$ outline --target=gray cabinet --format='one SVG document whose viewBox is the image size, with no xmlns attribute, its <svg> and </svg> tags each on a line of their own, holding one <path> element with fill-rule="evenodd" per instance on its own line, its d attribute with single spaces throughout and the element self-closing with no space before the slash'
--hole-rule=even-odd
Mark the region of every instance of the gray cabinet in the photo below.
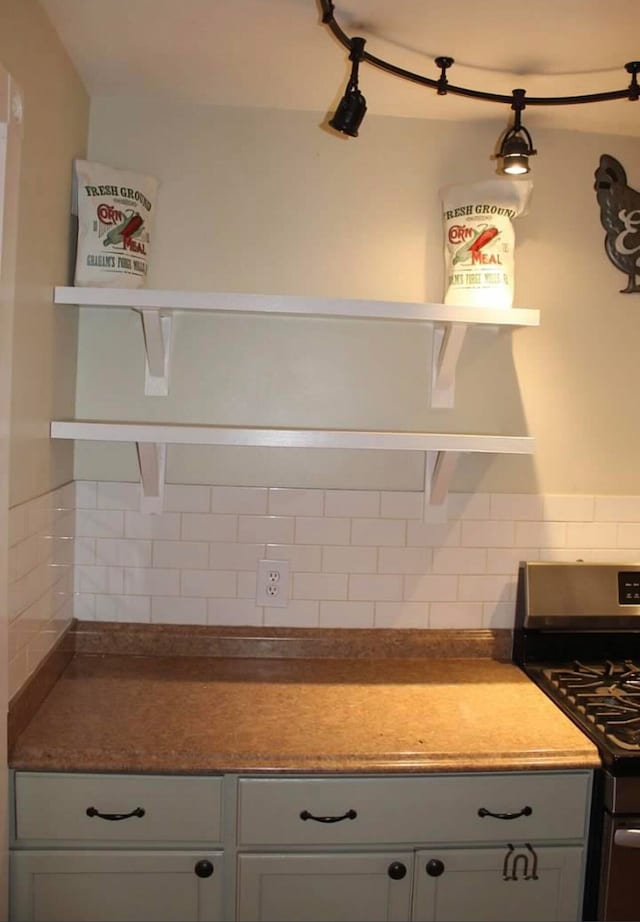
<svg viewBox="0 0 640 922">
<path fill-rule="evenodd" d="M 219 922 L 223 917 L 224 867 L 222 845 L 222 779 L 218 777 L 189 777 L 19 772 L 14 775 L 13 847 L 11 853 L 10 919 L 14 922 Z"/>
<path fill-rule="evenodd" d="M 581 918 L 583 849 L 579 847 L 543 846 L 510 843 L 500 848 L 449 849 L 445 848 L 417 851 L 415 861 L 413 922 L 487 922 L 539 922 L 543 920 L 573 920 Z"/>
<path fill-rule="evenodd" d="M 238 856 L 237 922 L 359 922 L 405 922 L 410 916 L 413 869 L 413 853 L 397 851 L 378 853 L 263 854 L 242 854 Z"/>
<path fill-rule="evenodd" d="M 89 849 L 83 851 L 71 850 L 14 852 L 11 861 L 11 918 L 23 922 L 219 922 L 222 918 L 222 852 L 188 852 L 102 851 Z M 199 876 L 196 869 L 206 862 L 214 871 L 207 877 Z"/>
<path fill-rule="evenodd" d="M 395 775 L 239 775 L 188 777 L 15 772 L 10 897 L 12 922 L 188 922 L 361 922 L 494 922 L 526 920 L 568 922 L 580 919 L 586 842 L 592 777 L 590 771 L 459 773 Z"/>
</svg>

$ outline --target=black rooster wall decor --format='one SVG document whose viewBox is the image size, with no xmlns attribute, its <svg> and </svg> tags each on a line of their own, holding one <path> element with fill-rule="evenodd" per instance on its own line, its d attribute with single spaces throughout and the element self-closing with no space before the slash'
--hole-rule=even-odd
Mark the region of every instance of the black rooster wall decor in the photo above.
<svg viewBox="0 0 640 922">
<path fill-rule="evenodd" d="M 595 174 L 595 189 L 600 211 L 601 222 L 606 232 L 605 241 L 605 250 L 612 263 L 621 271 L 627 275 L 627 285 L 621 293 L 640 292 L 638 281 L 640 274 L 640 193 L 627 185 L 627 177 L 624 169 L 617 159 L 607 154 L 603 154 Z"/>
</svg>

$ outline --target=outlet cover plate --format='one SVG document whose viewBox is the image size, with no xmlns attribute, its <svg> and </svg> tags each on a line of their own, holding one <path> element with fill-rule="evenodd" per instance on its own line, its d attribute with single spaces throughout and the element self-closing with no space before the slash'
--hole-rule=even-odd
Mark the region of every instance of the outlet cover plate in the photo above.
<svg viewBox="0 0 640 922">
<path fill-rule="evenodd" d="M 256 604 L 267 607 L 284 607 L 288 605 L 290 592 L 289 581 L 290 574 L 289 561 L 285 560 L 275 560 L 263 559 L 258 561 L 256 592 Z"/>
</svg>

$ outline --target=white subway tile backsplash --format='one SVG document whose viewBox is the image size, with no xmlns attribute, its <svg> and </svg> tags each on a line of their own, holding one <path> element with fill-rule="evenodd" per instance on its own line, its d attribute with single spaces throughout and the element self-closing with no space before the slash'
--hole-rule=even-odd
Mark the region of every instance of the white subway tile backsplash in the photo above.
<svg viewBox="0 0 640 922">
<path fill-rule="evenodd" d="M 374 624 L 375 628 L 417 629 L 429 628 L 429 617 L 430 605 L 426 602 L 391 602 L 379 601 L 375 603 Z"/>
<path fill-rule="evenodd" d="M 351 522 L 350 518 L 296 517 L 295 522 L 295 544 L 331 545 L 345 545 L 350 543 L 350 528 Z"/>
<path fill-rule="evenodd" d="M 632 549 L 636 551 L 640 550 L 640 523 L 633 524 L 629 523 L 623 523 L 618 526 L 616 543 L 618 547 L 626 549 Z M 606 544 L 600 544 L 601 547 L 606 547 Z"/>
<path fill-rule="evenodd" d="M 322 599 L 334 600 L 347 599 L 348 589 L 348 576 L 344 574 L 318 573 L 294 573 L 292 579 L 292 591 L 291 595 L 293 599 Z"/>
<path fill-rule="evenodd" d="M 618 528 L 624 528 L 614 523 L 606 523 L 593 522 L 589 523 L 568 523 L 566 527 L 567 531 L 567 546 L 589 548 L 612 548 L 618 546 Z"/>
<path fill-rule="evenodd" d="M 380 513 L 380 494 L 376 491 L 340 490 L 326 490 L 325 495 L 325 508 L 324 515 L 332 517 L 377 517 Z"/>
<path fill-rule="evenodd" d="M 185 569 L 181 571 L 181 595 L 211 598 L 217 597 L 222 598 L 235 598 L 237 594 L 237 576 L 235 572 Z"/>
<path fill-rule="evenodd" d="M 207 600 L 203 598 L 183 598 L 154 596 L 151 600 L 151 622 L 156 623 L 181 624 L 207 624 Z"/>
<path fill-rule="evenodd" d="M 372 546 L 404 546 L 406 542 L 407 520 L 358 518 L 352 520 L 351 543 L 355 545 Z"/>
<path fill-rule="evenodd" d="M 126 510 L 138 511 L 140 507 L 141 497 L 140 485 L 136 483 L 102 482 L 97 484 L 97 509 Z"/>
<path fill-rule="evenodd" d="M 240 515 L 238 521 L 238 532 L 237 541 L 247 543 L 294 543 L 294 517 Z M 225 540 L 220 538 L 217 540 Z M 234 540 L 228 538 L 226 540 Z"/>
<path fill-rule="evenodd" d="M 98 538 L 96 544 L 96 562 L 103 565 L 116 566 L 136 566 L 145 567 L 151 565 L 152 547 L 152 542 L 147 540 Z"/>
<path fill-rule="evenodd" d="M 424 494 L 415 492 L 395 492 L 385 491 L 380 493 L 380 514 L 382 518 L 422 519 L 424 508 Z"/>
<path fill-rule="evenodd" d="M 482 573 L 487 572 L 487 551 L 483 548 L 438 548 L 433 551 L 432 565 L 431 569 L 434 574 L 447 574 Z"/>
<path fill-rule="evenodd" d="M 524 561 L 535 561 L 540 559 L 541 551 L 536 547 L 521 548 L 491 548 L 487 549 L 487 562 L 486 571 L 490 574 L 516 574 L 520 563 Z"/>
<path fill-rule="evenodd" d="M 328 601 L 320 601 L 319 626 L 329 628 L 372 628 L 374 624 L 374 614 L 375 610 L 373 602 L 359 601 L 344 601 L 340 602 Z"/>
<path fill-rule="evenodd" d="M 563 523 L 539 522 L 517 522 L 515 528 L 515 538 L 514 543 L 516 547 L 537 547 L 541 548 L 562 547 L 567 546 L 567 525 Z"/>
<path fill-rule="evenodd" d="M 268 508 L 268 488 L 238 487 L 230 487 L 212 486 L 211 491 L 211 512 L 218 513 L 249 515 L 266 515 Z"/>
<path fill-rule="evenodd" d="M 331 573 L 375 573 L 377 566 L 378 550 L 374 547 L 338 546 L 325 546 L 322 551 L 322 570 Z"/>
<path fill-rule="evenodd" d="M 458 584 L 458 577 L 450 575 L 429 575 L 415 576 L 409 575 L 404 577 L 404 601 L 453 601 L 457 600 Z"/>
<path fill-rule="evenodd" d="M 433 629 L 476 629 L 483 626 L 482 622 L 483 612 L 482 604 L 471 602 L 433 602 L 430 607 L 430 616 L 429 627 Z"/>
<path fill-rule="evenodd" d="M 431 549 L 420 547 L 380 547 L 378 551 L 378 572 L 382 574 L 424 574 L 430 569 L 432 557 Z M 351 572 L 359 572 L 355 570 Z"/>
<path fill-rule="evenodd" d="M 123 569 L 119 567 L 99 566 L 82 566 L 75 567 L 75 591 L 81 593 L 103 593 L 122 594 L 123 590 Z"/>
<path fill-rule="evenodd" d="M 297 571 L 316 572 L 322 570 L 322 558 L 323 550 L 321 546 L 284 544 L 266 544 L 265 559 L 289 560 L 291 571 Z"/>
<path fill-rule="evenodd" d="M 259 560 L 265 558 L 265 544 L 250 544 L 217 542 L 209 545 L 209 568 L 216 570 L 256 570 Z"/>
<path fill-rule="evenodd" d="M 450 520 L 487 520 L 491 518 L 490 510 L 491 500 L 491 494 L 473 493 L 451 493 L 448 498 L 448 511 Z"/>
<path fill-rule="evenodd" d="M 540 495 L 522 494 L 492 494 L 490 498 L 490 519 L 515 521 L 522 520 L 531 520 L 538 521 L 542 518 L 543 504 L 543 499 Z"/>
<path fill-rule="evenodd" d="M 182 524 L 181 539 L 188 541 L 235 541 L 238 528 L 238 517 L 234 515 L 218 514 L 184 513 L 182 517 Z M 168 535 L 164 537 L 175 538 L 179 535 Z M 243 538 L 239 540 L 247 540 Z"/>
<path fill-rule="evenodd" d="M 257 582 L 257 572 L 241 571 L 237 571 L 237 595 L 239 599 L 251 599 L 255 600 L 256 596 Z"/>
<path fill-rule="evenodd" d="M 180 596 L 180 574 L 178 570 L 153 568 L 124 568 L 124 593 L 131 595 L 174 596 Z"/>
<path fill-rule="evenodd" d="M 125 511 L 125 537 L 136 539 L 158 539 L 175 540 L 180 538 L 181 530 L 181 518 L 178 513 L 146 514 L 138 512 Z"/>
<path fill-rule="evenodd" d="M 102 621 L 118 621 L 138 623 L 150 622 L 151 605 L 149 597 L 141 596 L 115 595 L 103 595 L 97 594 L 95 598 L 96 602 L 95 620 Z"/>
<path fill-rule="evenodd" d="M 263 622 L 265 626 L 273 626 L 317 627 L 319 623 L 320 602 L 316 600 L 291 600 L 286 608 L 264 608 L 264 617 Z"/>
<path fill-rule="evenodd" d="M 162 568 L 191 569 L 206 569 L 209 564 L 210 545 L 206 542 L 186 541 L 154 541 L 152 545 L 152 560 L 153 566 Z"/>
<path fill-rule="evenodd" d="M 496 602 L 487 602 L 483 604 L 482 621 L 482 627 L 489 629 L 509 629 L 513 628 L 515 615 L 515 606 L 513 602 L 494 601 Z"/>
<path fill-rule="evenodd" d="M 76 481 L 75 486 L 75 497 L 76 509 L 85 509 L 97 508 L 97 483 L 92 481 Z"/>
<path fill-rule="evenodd" d="M 461 538 L 460 542 L 463 547 L 510 547 L 514 545 L 515 525 L 513 521 L 487 521 L 462 521 L 461 526 Z M 528 523 L 518 523 L 519 527 Z"/>
<path fill-rule="evenodd" d="M 448 499 L 448 522 L 432 523 L 422 521 L 423 493 L 364 490 L 323 490 L 166 484 L 164 512 L 152 517 L 139 513 L 140 484 L 84 481 L 67 485 L 9 510 L 9 639 L 11 687 L 15 692 L 73 615 L 84 620 L 154 621 L 158 623 L 401 628 L 512 628 L 516 576 L 520 560 L 640 562 L 640 497 L 501 493 L 452 493 Z M 286 608 L 263 608 L 255 604 L 257 562 L 264 558 L 289 560 L 291 573 L 290 600 Z"/>
<path fill-rule="evenodd" d="M 407 535 L 406 542 L 407 546 L 436 547 L 459 546 L 461 542 L 461 523 L 449 521 L 442 523 L 433 523 L 408 520 L 407 525 Z"/>
<path fill-rule="evenodd" d="M 352 600 L 393 601 L 401 601 L 403 597 L 403 577 L 399 575 L 366 575 L 352 574 L 349 578 L 348 598 Z"/>
<path fill-rule="evenodd" d="M 509 601 L 515 598 L 515 574 L 507 575 L 471 575 L 463 574 L 459 576 L 458 597 L 460 601 L 476 601 L 480 602 L 491 601 Z"/>
<path fill-rule="evenodd" d="M 187 513 L 191 512 L 200 513 L 208 513 L 211 509 L 211 490 L 210 486 L 198 485 L 166 484 L 164 498 L 164 510 L 168 512 Z"/>
<path fill-rule="evenodd" d="M 268 511 L 269 515 L 293 516 L 322 516 L 324 511 L 324 494 L 322 490 L 308 489 L 296 489 L 270 488 L 268 494 Z"/>
<path fill-rule="evenodd" d="M 568 522 L 573 521 L 592 521 L 594 517 L 594 497 L 582 495 L 561 495 L 545 494 L 543 498 L 543 520 L 548 521 Z"/>
<path fill-rule="evenodd" d="M 636 523 L 640 523 L 640 496 L 636 497 L 612 496 L 600 496 L 595 498 L 594 518 L 596 522 Z"/>
<path fill-rule="evenodd" d="M 208 599 L 207 623 L 213 625 L 221 625 L 258 626 L 263 624 L 263 609 L 255 605 L 254 601 L 247 599 L 218 599 Z"/>
<path fill-rule="evenodd" d="M 112 510 L 78 509 L 76 515 L 75 523 L 76 527 L 76 534 L 82 537 L 107 538 L 124 537 L 124 512 Z"/>
</svg>

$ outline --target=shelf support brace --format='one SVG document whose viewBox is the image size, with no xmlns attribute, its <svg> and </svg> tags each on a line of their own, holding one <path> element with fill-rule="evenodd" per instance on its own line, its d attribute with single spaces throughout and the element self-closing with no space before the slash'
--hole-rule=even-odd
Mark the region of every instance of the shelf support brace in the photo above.
<svg viewBox="0 0 640 922">
<path fill-rule="evenodd" d="M 431 387 L 431 408 L 453 408 L 455 399 L 455 382 L 456 370 L 458 361 L 467 330 L 467 323 L 452 323 L 434 324 L 433 341 Z"/>
<path fill-rule="evenodd" d="M 163 312 L 153 309 L 147 310 L 143 309 L 139 311 L 142 321 L 146 355 L 145 364 L 145 396 L 167 396 L 169 392 L 169 379 L 171 352 L 173 319 L 172 312 Z"/>
<path fill-rule="evenodd" d="M 460 453 L 453 451 L 426 451 L 425 456 L 424 520 L 431 522 L 446 522 L 448 492 Z"/>
<path fill-rule="evenodd" d="M 144 513 L 161 513 L 163 509 L 166 460 L 166 444 L 143 442 L 136 443 L 141 480 L 141 500 L 140 511 Z"/>
</svg>

